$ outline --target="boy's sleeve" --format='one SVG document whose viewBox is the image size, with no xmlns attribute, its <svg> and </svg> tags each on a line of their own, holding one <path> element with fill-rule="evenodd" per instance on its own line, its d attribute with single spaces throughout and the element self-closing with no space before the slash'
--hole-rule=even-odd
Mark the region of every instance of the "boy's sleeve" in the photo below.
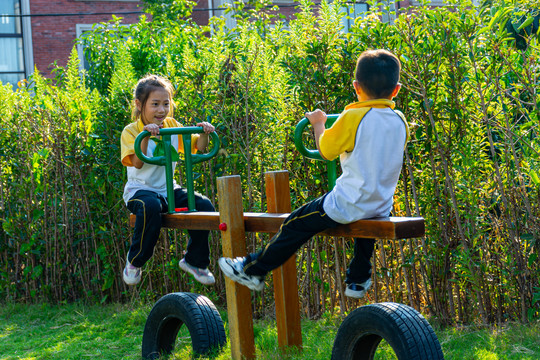
<svg viewBox="0 0 540 360">
<path fill-rule="evenodd" d="M 132 166 L 130 155 L 135 154 L 134 147 L 134 142 L 137 135 L 133 133 L 129 127 L 127 127 L 122 131 L 121 138 L 121 161 L 124 166 Z"/>
<path fill-rule="evenodd" d="M 406 135 L 405 148 L 410 138 L 410 129 L 407 121 L 406 118 L 402 112 L 398 110 L 394 110 L 394 111 L 401 119 L 404 123 L 406 128 Z"/>
<path fill-rule="evenodd" d="M 333 160 L 341 154 L 345 152 L 351 152 L 354 148 L 357 128 L 363 116 L 357 116 L 354 111 L 346 110 L 340 114 L 340 115 L 333 125 L 328 129 L 326 129 L 319 139 L 319 145 L 322 155 L 329 160 Z"/>
</svg>

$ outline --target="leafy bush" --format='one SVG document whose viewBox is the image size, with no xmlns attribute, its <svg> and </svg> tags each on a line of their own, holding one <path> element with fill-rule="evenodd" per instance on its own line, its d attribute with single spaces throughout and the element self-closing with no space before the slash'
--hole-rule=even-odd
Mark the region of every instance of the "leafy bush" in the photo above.
<svg viewBox="0 0 540 360">
<path fill-rule="evenodd" d="M 187 126 L 208 118 L 216 127 L 224 145 L 218 157 L 195 168 L 197 190 L 207 194 L 219 206 L 215 183 L 216 176 L 239 174 L 242 178 L 245 211 L 265 211 L 264 171 L 289 169 L 293 208 L 326 191 L 326 165 L 302 158 L 292 145 L 293 128 L 306 111 L 317 107 L 335 114 L 356 99 L 351 84 L 357 54 L 367 48 L 388 48 L 402 60 L 402 90 L 396 102 L 413 126 L 395 202 L 394 215 L 422 215 L 426 220 L 426 237 L 401 241 L 379 240 L 374 262 L 376 285 L 365 301 L 403 301 L 437 318 L 442 324 L 479 322 L 494 323 L 512 319 L 524 321 L 540 317 L 540 294 L 538 256 L 540 163 L 538 134 L 540 98 L 539 89 L 538 3 L 526 1 L 475 8 L 469 2 L 454 7 L 401 9 L 393 24 L 381 22 L 383 8 L 371 1 L 371 11 L 346 33 L 341 32 L 342 4 L 302 2 L 295 17 L 285 24 L 264 1 L 235 5 L 236 28 L 226 28 L 224 18 L 212 18 L 212 27 L 199 27 L 189 20 L 190 5 L 170 0 L 168 11 L 148 1 L 153 20 L 123 27 L 120 18 L 96 27 L 81 40 L 86 48 L 87 74 L 79 74 L 75 52 L 55 85 L 37 73 L 14 93 L 10 87 L 0 86 L 0 148 L 1 176 L 0 293 L 7 299 L 63 301 L 126 301 L 131 295 L 119 277 L 131 233 L 127 223 L 128 212 L 120 198 L 126 173 L 119 161 L 119 135 L 129 121 L 131 93 L 136 80 L 149 72 L 167 76 L 177 88 L 175 117 Z M 312 318 L 339 306 L 343 311 L 358 304 L 342 296 L 342 280 L 351 251 L 351 240 L 316 238 L 302 249 L 298 258 L 300 292 L 304 314 Z M 145 268 L 143 282 L 134 293 L 151 299 L 170 291 L 209 291 L 178 272 L 177 264 L 187 239 L 181 231 L 164 231 L 154 257 Z M 221 250 L 218 234 L 211 234 L 212 269 L 216 272 Z M 256 314 L 265 315 L 272 296 L 266 291 L 256 296 Z M 265 235 L 250 234 L 249 249 L 259 246 Z M 211 295 L 223 300 L 224 284 L 219 280 Z"/>
</svg>

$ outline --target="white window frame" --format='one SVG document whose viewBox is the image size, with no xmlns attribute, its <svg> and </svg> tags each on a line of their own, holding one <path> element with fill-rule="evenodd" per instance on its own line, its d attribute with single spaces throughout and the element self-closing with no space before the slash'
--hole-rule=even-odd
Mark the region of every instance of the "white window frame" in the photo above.
<svg viewBox="0 0 540 360">
<path fill-rule="evenodd" d="M 426 5 L 431 6 L 442 6 L 446 5 L 446 1 L 440 0 L 430 0 L 430 2 Z M 421 2 L 419 1 L 411 1 L 411 5 L 416 6 L 422 5 L 421 4 Z"/>
<path fill-rule="evenodd" d="M 342 11 L 344 11 L 346 15 L 343 17 L 341 22 L 343 27 L 343 32 L 348 33 L 352 24 L 354 24 L 356 18 L 362 17 L 366 16 L 364 15 L 369 9 L 369 5 L 366 3 L 356 3 L 354 4 L 346 4 L 347 6 L 342 7 Z M 365 7 L 365 11 L 360 11 L 356 12 L 357 8 L 358 5 L 358 10 L 360 10 L 360 6 Z M 352 15 L 350 12 L 352 6 L 354 12 Z M 354 0 L 350 1 L 353 2 Z"/>
<path fill-rule="evenodd" d="M 383 8 L 382 11 L 382 22 L 387 23 L 393 24 L 396 19 L 396 1 L 382 0 L 384 1 L 381 1 L 386 8 L 386 5 L 389 9 L 389 12 L 386 12 Z"/>
<path fill-rule="evenodd" d="M 141 2 L 141 0 L 75 0 L 73 1 L 80 2 Z"/>
<path fill-rule="evenodd" d="M 23 52 L 25 68 L 25 74 L 27 78 L 34 73 L 34 61 L 32 35 L 31 16 L 23 16 L 22 19 L 23 44 Z M 23 15 L 30 15 L 30 7 L 29 0 L 21 0 L 21 11 Z"/>
<path fill-rule="evenodd" d="M 95 26 L 102 28 L 111 28 L 99 23 L 94 23 L 92 24 L 76 24 L 76 38 L 78 41 L 84 32 L 93 30 Z M 80 71 L 86 70 L 85 64 L 84 53 L 83 54 L 84 49 L 83 45 L 79 42 L 77 42 L 76 48 L 79 61 L 79 67 Z M 120 24 L 120 26 L 129 26 L 134 24 Z"/>
<path fill-rule="evenodd" d="M 19 38 L 23 40 L 22 41 L 23 71 L 22 71 L 24 79 L 28 79 L 30 75 L 34 73 L 33 50 L 31 24 L 30 11 L 29 0 L 19 0 L 21 17 L 17 19 L 20 20 L 21 33 Z M 12 84 L 13 87 L 16 88 L 18 84 Z"/>
<path fill-rule="evenodd" d="M 83 46 L 79 41 L 76 46 L 78 56 L 79 60 L 79 70 L 82 72 L 84 69 L 85 71 L 84 52 L 83 54 L 84 48 Z M 94 25 L 95 24 L 76 24 L 76 38 L 79 39 L 83 33 L 87 31 L 91 31 Z"/>
</svg>

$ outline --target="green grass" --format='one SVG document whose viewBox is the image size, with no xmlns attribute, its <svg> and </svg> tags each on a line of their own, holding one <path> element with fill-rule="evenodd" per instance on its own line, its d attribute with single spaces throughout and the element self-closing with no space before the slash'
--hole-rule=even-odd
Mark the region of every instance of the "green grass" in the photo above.
<svg viewBox="0 0 540 360">
<path fill-rule="evenodd" d="M 0 308 L 0 360 L 26 359 L 75 359 L 140 359 L 142 334 L 146 319 L 152 305 L 123 305 L 85 306 L 78 304 L 55 306 L 45 304 L 39 305 L 4 304 Z M 480 329 L 471 327 L 436 331 L 446 359 L 497 360 L 503 359 L 516 360 L 540 359 L 540 322 L 529 325 L 511 324 L 501 328 Z M 283 359 L 291 360 L 302 359 L 329 359 L 335 334 L 340 322 L 339 317 L 328 314 L 318 321 L 304 321 L 302 325 L 304 349 L 302 353 L 293 350 L 286 354 L 280 353 L 277 344 L 277 334 L 274 322 L 268 320 L 256 321 L 254 326 L 257 358 L 270 360 Z M 169 359 L 189 359 L 192 355 L 189 335 L 184 325 L 178 336 L 175 353 Z M 377 360 L 396 358 L 392 350 L 386 346 L 377 351 Z M 213 359 L 230 360 L 230 347 L 228 343 L 226 348 Z M 226 321 L 226 313 L 221 311 L 222 318 Z"/>
</svg>

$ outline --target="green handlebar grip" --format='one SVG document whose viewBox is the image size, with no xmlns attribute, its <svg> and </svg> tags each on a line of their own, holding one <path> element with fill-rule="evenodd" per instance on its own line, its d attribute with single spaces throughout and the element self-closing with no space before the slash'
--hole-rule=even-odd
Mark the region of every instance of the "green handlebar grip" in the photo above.
<svg viewBox="0 0 540 360">
<path fill-rule="evenodd" d="M 302 135 L 306 127 L 310 124 L 308 118 L 303 118 L 297 125 L 295 131 L 294 139 L 295 145 L 297 149 L 300 153 L 306 157 L 317 160 L 324 160 L 316 149 L 307 149 L 302 140 L 303 140 Z M 327 128 L 331 127 L 336 120 L 339 116 L 339 114 L 331 114 L 327 116 L 327 120 L 325 126 Z"/>
<path fill-rule="evenodd" d="M 298 151 L 305 157 L 317 160 L 323 160 L 318 150 L 307 149 L 304 143 L 303 144 L 303 139 L 302 135 L 304 131 L 308 124 L 310 124 L 308 118 L 303 118 L 297 125 L 295 129 L 294 140 L 295 145 Z"/>
<path fill-rule="evenodd" d="M 156 165 L 165 166 L 166 158 L 165 156 L 153 157 L 149 157 L 141 152 L 140 145 L 144 137 L 151 136 L 148 131 L 144 130 L 139 134 L 135 140 L 134 147 L 136 156 L 144 162 Z M 209 153 L 205 154 L 191 154 L 193 164 L 208 160 L 216 155 L 220 147 L 220 141 L 218 135 L 214 132 L 209 134 L 212 140 L 213 147 Z M 184 135 L 189 135 L 197 133 L 203 133 L 204 131 L 202 127 L 181 127 L 177 128 L 170 128 L 160 129 L 159 135 Z"/>
<path fill-rule="evenodd" d="M 295 145 L 298 151 L 303 155 L 308 158 L 319 160 L 323 160 L 327 162 L 327 170 L 329 186 L 330 191 L 335 185 L 337 175 L 336 164 L 336 160 L 329 161 L 322 158 L 318 150 L 314 149 L 307 149 L 303 141 L 303 133 L 306 127 L 310 124 L 308 118 L 303 118 L 297 125 L 295 129 L 294 140 Z M 339 116 L 339 114 L 331 114 L 327 116 L 327 120 L 324 127 L 328 128 L 332 126 Z"/>
<path fill-rule="evenodd" d="M 170 128 L 160 129 L 159 136 L 162 136 L 162 140 L 164 144 L 164 156 L 149 157 L 142 153 L 141 148 L 141 143 L 144 138 L 151 135 L 148 131 L 142 131 L 136 138 L 134 144 L 135 155 L 144 162 L 155 165 L 165 166 L 165 172 L 167 189 L 168 209 L 169 214 L 176 212 L 173 184 L 172 156 L 171 151 L 171 135 L 182 135 L 184 148 L 189 150 L 184 152 L 186 175 L 186 181 L 188 196 L 188 212 L 196 211 L 195 207 L 195 203 L 193 179 L 193 164 L 208 160 L 213 157 L 219 152 L 220 142 L 218 135 L 214 132 L 210 133 L 213 145 L 211 151 L 205 154 L 191 154 L 191 135 L 197 133 L 204 133 L 203 127 L 179 127 L 177 128 Z"/>
</svg>

